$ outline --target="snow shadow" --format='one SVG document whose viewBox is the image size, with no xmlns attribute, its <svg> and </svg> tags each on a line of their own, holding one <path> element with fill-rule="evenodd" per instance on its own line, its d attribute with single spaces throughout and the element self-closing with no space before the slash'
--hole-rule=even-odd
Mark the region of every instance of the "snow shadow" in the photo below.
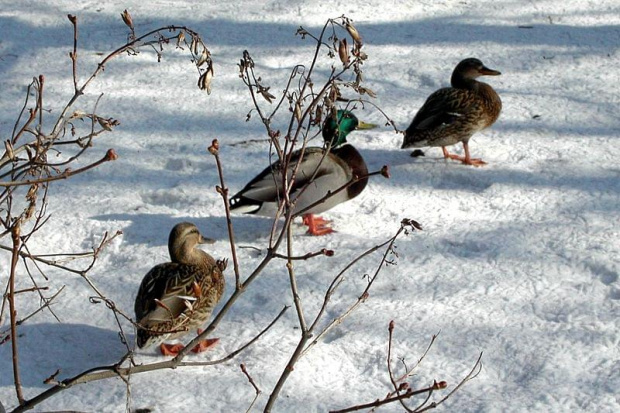
<svg viewBox="0 0 620 413">
<path fill-rule="evenodd" d="M 88 369 L 99 366 L 114 364 L 126 353 L 126 348 L 121 342 L 118 332 L 83 324 L 59 323 L 41 323 L 39 324 L 24 324 L 18 328 L 19 338 L 19 356 L 22 384 L 29 387 L 46 387 L 43 381 L 60 369 L 59 380 L 76 375 Z M 10 343 L 0 346 L 0 376 L 0 386 L 12 386 L 12 360 Z M 127 337 L 129 341 L 134 337 Z"/>
<path fill-rule="evenodd" d="M 123 242 L 129 244 L 148 244 L 154 246 L 166 246 L 170 230 L 178 223 L 187 221 L 194 223 L 205 237 L 228 243 L 228 235 L 226 218 L 222 216 L 188 217 L 175 217 L 165 214 L 133 214 L 119 213 L 95 216 L 91 218 L 105 222 L 112 221 L 127 221 L 131 223 L 123 228 Z M 232 218 L 236 242 L 248 242 L 255 243 L 269 235 L 273 221 L 271 218 L 248 215 L 234 215 Z"/>
<path fill-rule="evenodd" d="M 575 26 L 546 21 L 539 16 L 520 12 L 521 6 L 516 2 L 505 7 L 513 10 L 515 23 L 511 25 L 470 24 L 462 15 L 432 17 L 408 21 L 385 22 L 369 24 L 362 22 L 355 22 L 369 46 L 401 45 L 406 46 L 417 43 L 423 45 L 468 45 L 492 42 L 497 44 L 511 46 L 534 46 L 541 50 L 550 49 L 556 55 L 564 53 L 595 54 L 613 54 L 619 47 L 617 43 L 600 41 L 616 38 L 620 25 Z M 235 21 L 224 19 L 197 20 L 188 14 L 181 24 L 198 30 L 209 45 L 215 49 L 224 48 L 220 54 L 231 53 L 239 57 L 241 50 L 272 48 L 289 48 L 311 44 L 294 35 L 300 26 L 296 23 L 245 21 Z M 39 48 L 51 46 L 70 46 L 72 41 L 72 29 L 65 12 L 52 5 L 38 4 L 37 8 L 42 15 L 59 17 L 56 25 L 48 24 L 43 26 L 10 16 L 0 16 L 0 24 L 7 33 L 29 33 L 28 54 L 36 56 Z M 110 49 L 110 42 L 120 44 L 126 40 L 127 30 L 119 17 L 120 8 L 107 10 L 93 8 L 83 9 L 70 11 L 77 16 L 80 27 L 80 46 L 85 50 L 105 51 Z M 15 41 L 4 45 L 0 68 L 11 70 L 18 57 L 23 54 L 24 46 Z M 171 25 L 170 19 L 135 15 L 133 19 L 146 29 Z M 321 29 L 322 25 L 303 25 L 306 30 L 317 34 Z M 583 13 L 582 18 L 588 14 L 597 15 L 607 12 L 596 10 L 594 6 L 589 13 Z M 559 52 L 557 47 L 570 46 L 565 52 Z M 489 33 L 494 33 L 491 40 Z"/>
</svg>

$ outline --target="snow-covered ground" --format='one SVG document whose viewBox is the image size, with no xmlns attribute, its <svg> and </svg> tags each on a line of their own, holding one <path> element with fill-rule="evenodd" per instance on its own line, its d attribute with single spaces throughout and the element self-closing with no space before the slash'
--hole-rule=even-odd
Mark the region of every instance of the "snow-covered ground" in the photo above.
<svg viewBox="0 0 620 413">
<path fill-rule="evenodd" d="M 89 250 L 106 231 L 124 231 L 104 252 L 91 273 L 92 281 L 122 309 L 132 314 L 134 296 L 143 275 L 155 264 L 167 260 L 166 240 L 172 225 L 189 219 L 218 242 L 207 249 L 216 257 L 230 257 L 224 211 L 214 187 L 218 182 L 214 159 L 205 150 L 214 137 L 220 140 L 227 184 L 235 192 L 269 162 L 265 143 L 233 144 L 266 136 L 257 118 L 244 122 L 252 103 L 235 66 L 246 49 L 253 55 L 259 73 L 275 92 L 283 88 L 293 64 L 309 62 L 314 45 L 294 35 L 299 25 L 316 34 L 328 18 L 346 14 L 363 35 L 369 60 L 364 64 L 366 85 L 377 93 L 376 102 L 403 130 L 430 92 L 447 85 L 455 63 L 473 55 L 503 74 L 487 80 L 499 93 L 505 105 L 498 123 L 469 142 L 473 155 L 489 163 L 479 169 L 443 160 L 440 149 L 425 148 L 426 157 L 411 159 L 409 150 L 399 150 L 401 137 L 388 128 L 351 133 L 350 138 L 373 170 L 390 164 L 392 179 L 373 178 L 363 195 L 326 213 L 339 232 L 323 237 L 310 237 L 296 224 L 296 249 L 299 254 L 326 247 L 336 251 L 336 256 L 317 258 L 297 266 L 302 300 L 310 314 L 316 311 L 327 286 L 337 271 L 362 251 L 391 237 L 405 216 L 419 221 L 425 230 L 399 239 L 397 264 L 382 271 L 367 302 L 298 363 L 283 391 L 276 412 L 328 411 L 383 397 L 391 389 L 385 364 L 388 322 L 395 320 L 394 356 L 413 363 L 424 351 L 433 334 L 442 332 L 412 381 L 419 388 L 441 379 L 453 388 L 484 351 L 482 372 L 440 408 L 459 412 L 513 412 L 620 411 L 620 177 L 619 152 L 620 4 L 617 0 L 449 1 L 340 0 L 328 2 L 294 0 L 212 1 L 0 1 L 0 138 L 8 139 L 32 76 L 46 75 L 45 103 L 55 114 L 72 94 L 71 62 L 72 30 L 66 14 L 77 15 L 80 26 L 80 75 L 90 74 L 103 54 L 125 43 L 127 32 L 119 13 L 127 7 L 139 33 L 167 24 L 183 24 L 200 32 L 213 54 L 215 74 L 211 96 L 196 88 L 196 73 L 186 55 L 168 48 L 159 64 L 152 52 L 111 62 L 81 102 L 90 111 L 100 92 L 99 114 L 119 119 L 122 125 L 106 136 L 81 160 L 84 166 L 114 147 L 120 159 L 53 186 L 48 210 L 52 218 L 29 246 L 38 253 Z M 50 387 L 42 381 L 60 368 L 59 379 L 117 360 L 124 352 L 113 315 L 104 305 L 89 303 L 92 291 L 80 277 L 50 269 L 50 281 L 37 280 L 52 292 L 67 286 L 52 306 L 61 323 L 45 311 L 19 327 L 21 372 L 27 399 Z M 298 339 L 297 319 L 292 309 L 262 340 L 227 364 L 135 375 L 131 379 L 132 406 L 158 412 L 245 411 L 255 394 L 237 365 L 243 362 L 262 391 L 255 410 L 262 408 Z M 250 339 L 292 300 L 283 261 L 272 263 L 218 327 L 219 346 L 211 352 L 189 356 L 192 361 L 222 357 Z M 124 411 L 127 387 L 120 379 L 114 379 L 70 388 L 38 407 L 45 410 Z M 357 298 L 379 258 L 374 256 L 357 265 L 328 310 L 332 317 Z M 250 216 L 233 217 L 239 245 L 265 248 L 271 220 Z M 0 344 L 0 402 L 9 410 L 16 406 L 9 343 Z M 247 275 L 260 260 L 256 249 L 239 249 L 242 273 Z M 383 124 L 382 114 L 369 108 L 355 112 L 363 120 Z M 0 251 L 0 281 L 5 289 L 10 255 Z M 26 315 L 38 302 L 20 294 L 17 309 Z M 162 359 L 152 349 L 138 353 L 136 361 L 146 363 Z M 399 411 L 399 404 L 378 411 Z"/>
</svg>

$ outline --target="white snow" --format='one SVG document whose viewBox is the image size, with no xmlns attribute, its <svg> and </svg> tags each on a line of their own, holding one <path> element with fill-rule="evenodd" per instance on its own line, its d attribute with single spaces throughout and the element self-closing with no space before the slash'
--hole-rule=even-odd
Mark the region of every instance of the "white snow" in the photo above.
<svg viewBox="0 0 620 413">
<path fill-rule="evenodd" d="M 314 239 L 296 224 L 296 254 L 331 248 L 336 256 L 316 258 L 296 265 L 302 301 L 310 318 L 316 313 L 329 282 L 354 256 L 394 235 L 402 218 L 417 219 L 425 229 L 397 240 L 397 265 L 384 268 L 370 293 L 370 299 L 300 360 L 285 386 L 275 410 L 281 412 L 321 412 L 376 400 L 391 390 L 386 365 L 388 322 L 396 321 L 393 355 L 414 364 L 436 332 L 441 334 L 411 382 L 419 388 L 444 379 L 451 390 L 471 368 L 480 352 L 484 352 L 482 373 L 439 408 L 462 412 L 620 412 L 620 186 L 619 145 L 620 4 L 617 0 L 471 1 L 304 1 L 298 0 L 208 1 L 0 1 L 0 138 L 8 139 L 32 76 L 46 75 L 45 101 L 50 122 L 72 94 L 71 62 L 72 32 L 67 13 L 79 17 L 79 74 L 84 80 L 104 55 L 124 43 L 128 32 L 119 15 L 127 7 L 139 33 L 169 24 L 182 24 L 199 31 L 211 51 L 216 69 L 211 96 L 196 88 L 196 73 L 187 55 L 167 48 L 160 64 L 152 52 L 112 61 L 76 107 L 90 112 L 101 92 L 98 114 L 117 118 L 122 125 L 99 140 L 80 162 L 83 167 L 114 147 L 120 159 L 52 186 L 48 210 L 53 217 L 29 244 L 36 253 L 83 251 L 97 244 L 105 231 L 125 233 L 104 250 L 89 277 L 122 310 L 132 313 L 134 295 L 144 274 L 154 265 L 167 260 L 167 235 L 174 224 L 189 219 L 218 242 L 207 249 L 214 257 L 230 257 L 223 205 L 214 188 L 219 182 L 213 157 L 205 151 L 213 138 L 219 139 L 227 184 L 234 193 L 269 162 L 266 143 L 231 146 L 245 140 L 267 138 L 257 117 L 244 121 L 252 103 L 235 66 L 246 49 L 253 55 L 258 73 L 276 92 L 283 88 L 293 64 L 308 63 L 315 45 L 294 35 L 299 25 L 316 34 L 328 18 L 346 14 L 361 32 L 369 59 L 364 65 L 365 84 L 377 93 L 376 103 L 404 130 L 429 93 L 448 84 L 453 66 L 464 57 L 476 56 L 503 75 L 485 80 L 500 93 L 505 108 L 496 124 L 470 141 L 471 154 L 489 163 L 480 169 L 444 161 L 438 148 L 425 148 L 426 157 L 413 159 L 400 147 L 401 137 L 388 128 L 353 132 L 348 140 L 360 150 L 372 171 L 390 164 L 392 179 L 374 177 L 361 196 L 324 214 L 335 222 L 336 233 Z M 20 361 L 25 397 L 31 398 L 50 387 L 42 381 L 61 368 L 60 380 L 100 365 L 115 363 L 124 352 L 112 312 L 103 305 L 88 302 L 93 293 L 81 277 L 49 268 L 49 280 L 37 279 L 51 294 L 66 286 L 52 307 L 61 323 L 45 310 L 19 327 Z M 226 364 L 132 375 L 130 406 L 160 412 L 203 411 L 246 411 L 255 393 L 238 367 L 243 362 L 262 391 L 254 410 L 260 411 L 300 337 L 294 308 L 258 343 Z M 276 261 L 267 268 L 218 327 L 219 345 L 211 352 L 189 356 L 190 361 L 221 358 L 249 340 L 292 301 L 284 261 Z M 71 387 L 38 406 L 37 410 L 124 411 L 127 393 L 120 378 Z M 379 261 L 379 254 L 361 261 L 349 275 L 328 309 L 329 320 L 355 301 Z M 233 220 L 239 245 L 265 248 L 271 226 L 269 218 L 235 215 Z M 17 406 L 12 374 L 11 345 L 0 344 L 0 401 L 8 411 Z M 248 275 L 261 259 L 256 249 L 238 249 L 242 274 Z M 38 298 L 21 294 L 17 300 L 20 315 L 37 309 Z M 0 251 L 0 281 L 4 292 L 9 271 L 10 253 Z M 368 107 L 355 113 L 366 122 L 385 123 L 379 112 Z M 153 349 L 136 354 L 139 364 L 163 360 Z M 226 299 L 233 291 L 233 271 L 229 267 Z M 396 403 L 378 411 L 401 411 Z M 21 272 L 21 288 L 31 284 Z M 0 333 L 10 326 L 5 314 Z"/>
</svg>

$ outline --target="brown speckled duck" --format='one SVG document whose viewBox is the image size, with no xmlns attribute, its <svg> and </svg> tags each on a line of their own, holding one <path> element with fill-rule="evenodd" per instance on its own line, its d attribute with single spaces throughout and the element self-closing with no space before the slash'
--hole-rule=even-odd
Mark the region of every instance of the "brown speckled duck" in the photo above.
<svg viewBox="0 0 620 413">
<path fill-rule="evenodd" d="M 498 95 L 490 85 L 476 80 L 479 76 L 487 75 L 494 76 L 501 75 L 499 71 L 487 68 L 478 58 L 467 58 L 459 63 L 454 70 L 451 79 L 451 87 L 440 89 L 430 95 L 418 112 L 405 132 L 404 140 L 401 148 L 434 147 L 441 146 L 445 158 L 455 159 L 469 165 L 479 166 L 487 164 L 480 159 L 474 159 L 470 157 L 468 142 L 473 134 L 492 125 L 498 119 L 502 106 L 501 100 Z M 449 153 L 445 147 L 456 144 L 462 142 L 465 153 L 464 157 Z"/>
<path fill-rule="evenodd" d="M 171 345 L 163 343 L 163 341 L 180 337 L 195 329 L 200 333 L 199 329 L 209 318 L 214 308 L 221 298 L 224 290 L 225 281 L 222 273 L 226 266 L 226 261 L 217 261 L 205 252 L 197 248 L 197 244 L 213 243 L 214 241 L 203 237 L 193 223 L 184 222 L 175 225 L 170 234 L 168 245 L 171 262 L 160 264 L 152 268 L 143 279 L 136 297 L 134 307 L 136 320 L 140 326 L 137 331 L 137 346 L 141 348 L 159 344 L 163 355 L 175 355 L 184 347 L 180 344 Z M 217 338 L 203 341 L 191 350 L 195 352 L 203 351 L 216 343 Z"/>
</svg>

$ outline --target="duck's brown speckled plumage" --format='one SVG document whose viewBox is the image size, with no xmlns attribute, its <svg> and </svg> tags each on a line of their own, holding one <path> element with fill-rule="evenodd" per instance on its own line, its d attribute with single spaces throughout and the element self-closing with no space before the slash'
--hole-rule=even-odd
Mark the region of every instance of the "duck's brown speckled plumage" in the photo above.
<svg viewBox="0 0 620 413">
<path fill-rule="evenodd" d="M 205 252 L 195 247 L 200 243 L 209 242 L 198 231 L 194 224 L 182 223 L 176 225 L 171 231 L 168 244 L 171 262 L 160 264 L 152 268 L 143 279 L 136 297 L 134 308 L 137 322 L 142 327 L 137 330 L 137 344 L 140 348 L 158 344 L 166 340 L 180 337 L 198 328 L 208 320 L 214 308 L 221 298 L 224 290 L 225 281 L 222 273 L 226 266 L 226 261 L 217 261 Z"/>
<path fill-rule="evenodd" d="M 451 81 L 452 87 L 442 88 L 431 94 L 415 116 L 410 125 L 406 130 L 402 148 L 431 146 L 432 147 L 453 145 L 462 142 L 466 153 L 464 158 L 448 154 L 444 147 L 444 155 L 470 164 L 479 165 L 485 163 L 478 160 L 473 160 L 469 157 L 468 142 L 473 134 L 492 125 L 498 119 L 502 106 L 501 99 L 491 86 L 485 83 L 477 81 L 476 78 L 483 75 L 500 75 L 499 71 L 488 69 L 479 59 L 469 58 L 460 62 L 454 70 Z"/>
</svg>

